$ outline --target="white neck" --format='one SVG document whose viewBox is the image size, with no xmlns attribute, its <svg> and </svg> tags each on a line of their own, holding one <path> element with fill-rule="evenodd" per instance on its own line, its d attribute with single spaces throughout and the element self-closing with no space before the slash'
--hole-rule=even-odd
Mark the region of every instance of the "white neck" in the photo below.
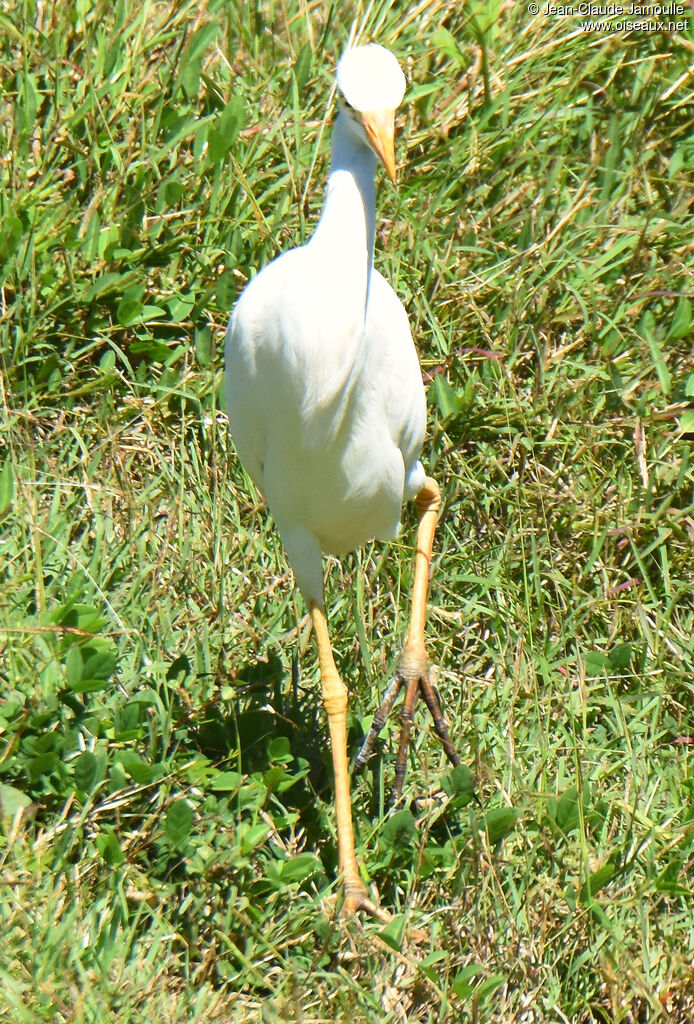
<svg viewBox="0 0 694 1024">
<path fill-rule="evenodd" d="M 341 276 L 341 287 L 349 290 L 365 312 L 373 258 L 375 223 L 375 174 L 376 156 L 348 120 L 348 115 L 340 111 L 333 130 L 331 167 L 323 212 L 309 244 L 325 251 L 325 259 L 333 262 Z"/>
</svg>

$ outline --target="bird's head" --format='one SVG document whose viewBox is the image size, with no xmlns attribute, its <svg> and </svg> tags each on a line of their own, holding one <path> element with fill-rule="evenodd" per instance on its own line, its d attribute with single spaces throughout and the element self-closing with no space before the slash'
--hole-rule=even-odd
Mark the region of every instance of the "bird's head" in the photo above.
<svg viewBox="0 0 694 1024">
<path fill-rule="evenodd" d="M 391 180 L 395 183 L 396 173 L 394 146 L 394 123 L 395 111 L 404 96 L 406 84 L 404 75 L 394 55 L 382 46 L 373 43 L 348 49 L 339 62 L 337 70 L 337 84 L 341 107 L 362 134 L 365 141 L 383 163 Z"/>
</svg>

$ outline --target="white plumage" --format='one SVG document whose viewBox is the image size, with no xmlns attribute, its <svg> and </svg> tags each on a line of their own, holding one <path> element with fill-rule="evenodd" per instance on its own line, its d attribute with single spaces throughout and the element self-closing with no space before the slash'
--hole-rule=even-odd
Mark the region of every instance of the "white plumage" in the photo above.
<svg viewBox="0 0 694 1024">
<path fill-rule="evenodd" d="M 425 398 L 419 366 L 404 306 L 373 264 L 376 162 L 379 158 L 394 181 L 394 111 L 404 95 L 405 79 L 394 56 L 373 44 L 348 50 L 336 72 L 341 105 L 333 131 L 331 168 L 322 216 L 309 242 L 278 257 L 247 285 L 232 314 L 226 339 L 226 395 L 230 427 L 242 463 L 266 498 L 312 618 L 317 641 L 324 701 L 329 723 L 334 770 L 339 858 L 347 911 L 365 910 L 385 920 L 388 915 L 369 897 L 359 873 L 354 846 L 346 741 L 347 692 L 335 665 L 324 611 L 321 552 L 345 553 L 373 537 L 387 539 L 397 533 L 403 499 L 417 496 L 419 527 L 411 625 L 395 676 L 358 760 L 364 763 L 400 687 L 407 686 L 394 791 L 401 792 L 413 706 L 420 691 L 424 696 L 450 759 L 457 762 L 429 676 L 424 634 L 428 572 L 440 497 L 436 483 L 425 476 L 419 457 L 425 429 Z"/>
<path fill-rule="evenodd" d="M 356 112 L 394 110 L 404 93 L 404 78 L 393 55 L 374 44 L 348 51 L 338 68 L 338 84 L 344 101 L 334 128 L 331 169 L 323 214 L 310 242 L 277 258 L 250 282 L 237 304 L 229 326 L 226 351 L 226 392 L 230 427 L 242 462 L 266 499 L 276 521 L 299 586 L 306 599 L 322 602 L 321 551 L 342 555 L 372 538 L 390 539 L 397 531 L 403 497 L 413 498 L 423 485 L 425 474 L 418 459 L 425 431 L 425 399 L 421 374 L 404 307 L 389 284 L 373 266 L 375 153 Z"/>
</svg>

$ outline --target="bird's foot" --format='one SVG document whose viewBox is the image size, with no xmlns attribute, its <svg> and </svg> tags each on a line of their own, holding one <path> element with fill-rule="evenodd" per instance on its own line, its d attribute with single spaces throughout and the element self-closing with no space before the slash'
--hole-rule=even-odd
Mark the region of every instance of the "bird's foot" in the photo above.
<svg viewBox="0 0 694 1024">
<path fill-rule="evenodd" d="M 371 899 L 364 884 L 358 876 L 354 877 L 350 876 L 344 878 L 344 891 L 343 914 L 351 917 L 359 912 L 363 912 L 385 924 L 392 920 L 392 916 Z"/>
<path fill-rule="evenodd" d="M 398 803 L 401 798 L 406 768 L 407 751 L 414 717 L 414 709 L 418 696 L 421 695 L 432 716 L 435 728 L 449 761 L 455 766 L 462 763 L 452 743 L 442 711 L 439 695 L 431 680 L 429 661 L 424 646 L 408 642 L 402 652 L 395 675 L 375 716 L 370 730 L 355 761 L 354 771 L 358 772 L 366 763 L 372 754 L 375 743 L 386 722 L 389 713 L 401 689 L 405 687 L 405 695 L 400 716 L 401 726 L 392 797 L 392 804 Z"/>
</svg>

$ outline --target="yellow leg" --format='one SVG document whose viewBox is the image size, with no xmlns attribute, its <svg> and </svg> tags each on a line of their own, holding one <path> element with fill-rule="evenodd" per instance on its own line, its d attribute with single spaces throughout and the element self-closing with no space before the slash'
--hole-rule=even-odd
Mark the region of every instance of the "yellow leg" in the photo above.
<svg viewBox="0 0 694 1024">
<path fill-rule="evenodd" d="M 415 498 L 415 506 L 419 517 L 415 561 L 415 571 L 410 622 L 404 653 L 409 649 L 418 656 L 426 658 L 425 635 L 426 611 L 431 560 L 434 536 L 441 504 L 441 496 L 439 487 L 435 480 L 427 476 L 425 485 Z"/>
<path fill-rule="evenodd" d="M 328 718 L 333 762 L 339 860 L 340 873 L 344 887 L 345 909 L 349 914 L 362 910 L 385 922 L 391 917 L 369 898 L 366 888 L 361 879 L 355 854 L 347 750 L 346 724 L 347 714 L 347 690 L 335 666 L 324 608 L 312 602 L 309 607 L 317 642 L 324 704 Z"/>
<path fill-rule="evenodd" d="M 429 678 L 429 664 L 425 644 L 426 609 L 430 568 L 434 537 L 441 501 L 440 489 L 434 479 L 427 477 L 424 486 L 415 499 L 415 503 L 419 518 L 415 560 L 415 573 L 410 622 L 407 637 L 394 678 L 387 691 L 383 702 L 375 715 L 371 729 L 356 760 L 355 769 L 359 770 L 369 758 L 375 743 L 397 696 L 404 685 L 406 692 L 401 715 L 401 730 L 396 764 L 393 797 L 394 802 L 400 799 L 405 773 L 407 751 L 417 695 L 421 694 L 433 718 L 436 731 L 451 763 L 457 766 L 460 760 L 450 739 L 436 690 Z"/>
</svg>

